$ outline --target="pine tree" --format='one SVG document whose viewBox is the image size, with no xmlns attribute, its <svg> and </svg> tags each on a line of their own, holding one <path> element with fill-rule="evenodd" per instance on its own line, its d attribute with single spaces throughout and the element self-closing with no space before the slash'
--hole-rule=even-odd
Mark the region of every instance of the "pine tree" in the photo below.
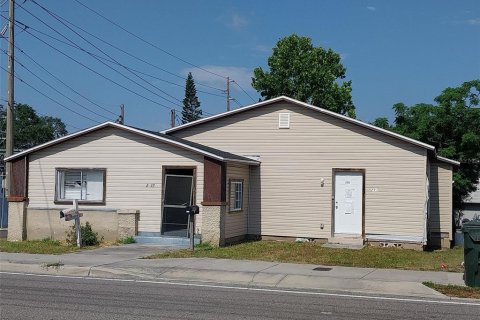
<svg viewBox="0 0 480 320">
<path fill-rule="evenodd" d="M 200 119 L 202 115 L 202 111 L 200 107 L 200 103 L 196 94 L 196 89 L 192 74 L 190 72 L 186 80 L 185 97 L 183 101 L 182 118 L 182 124 L 183 124 Z"/>
</svg>

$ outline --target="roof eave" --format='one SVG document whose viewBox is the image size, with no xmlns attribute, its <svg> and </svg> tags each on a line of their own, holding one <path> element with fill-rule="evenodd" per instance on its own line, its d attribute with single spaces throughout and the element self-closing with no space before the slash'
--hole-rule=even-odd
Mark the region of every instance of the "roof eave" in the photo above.
<svg viewBox="0 0 480 320">
<path fill-rule="evenodd" d="M 188 150 L 192 151 L 197 153 L 223 162 L 229 161 L 238 161 L 236 162 L 244 161 L 245 163 L 250 162 L 254 163 L 250 160 L 243 160 L 227 159 L 203 150 L 175 141 L 153 134 L 127 126 L 112 122 L 104 122 L 104 123 L 70 134 L 31 148 L 18 153 L 3 159 L 7 162 L 11 161 L 26 155 L 60 143 L 77 137 L 103 128 L 108 126 L 117 128 L 136 133 L 143 136 L 149 137 L 156 140 Z"/>
<path fill-rule="evenodd" d="M 448 163 L 456 166 L 460 166 L 461 164 L 461 162 L 457 161 L 451 159 L 436 155 L 436 159 L 442 162 Z"/>
</svg>

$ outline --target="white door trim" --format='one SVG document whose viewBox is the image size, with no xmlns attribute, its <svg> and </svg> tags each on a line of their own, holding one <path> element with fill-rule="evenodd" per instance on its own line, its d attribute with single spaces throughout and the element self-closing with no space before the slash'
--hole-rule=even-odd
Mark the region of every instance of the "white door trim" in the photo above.
<svg viewBox="0 0 480 320">
<path fill-rule="evenodd" d="M 351 172 L 354 176 L 360 174 L 362 179 L 361 184 L 361 190 L 360 194 L 361 198 L 361 215 L 360 229 L 358 233 L 353 233 L 350 235 L 364 238 L 365 234 L 365 179 L 366 173 L 365 169 L 341 168 L 333 168 L 332 171 L 332 219 L 331 236 L 335 238 L 335 234 L 340 235 L 349 235 L 341 232 L 336 232 L 336 196 L 336 177 L 337 173 L 347 173 Z"/>
</svg>

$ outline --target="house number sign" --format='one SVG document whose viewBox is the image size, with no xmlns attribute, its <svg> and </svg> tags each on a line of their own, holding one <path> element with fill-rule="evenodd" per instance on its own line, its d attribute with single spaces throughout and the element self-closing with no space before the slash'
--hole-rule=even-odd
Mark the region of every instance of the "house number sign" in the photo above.
<svg viewBox="0 0 480 320">
<path fill-rule="evenodd" d="M 159 183 L 147 183 L 146 186 L 146 188 L 160 188 L 161 186 L 161 184 Z"/>
</svg>

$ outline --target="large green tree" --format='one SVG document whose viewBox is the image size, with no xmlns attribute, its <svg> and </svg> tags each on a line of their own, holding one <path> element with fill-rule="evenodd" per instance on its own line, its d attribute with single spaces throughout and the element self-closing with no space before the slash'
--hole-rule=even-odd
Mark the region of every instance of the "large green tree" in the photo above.
<svg viewBox="0 0 480 320">
<path fill-rule="evenodd" d="M 59 118 L 47 116 L 41 116 L 30 106 L 26 104 L 15 104 L 14 109 L 14 148 L 18 150 L 26 149 L 46 142 L 58 138 L 67 134 L 66 126 Z M 5 129 L 6 108 L 0 105 L 0 114 L 2 121 L 2 127 L 4 131 Z M 1 148 L 5 149 L 5 142 L 3 139 Z"/>
<path fill-rule="evenodd" d="M 329 110 L 355 118 L 355 108 L 352 101 L 351 92 L 351 81 L 342 81 L 346 76 L 346 69 L 341 63 L 341 56 L 332 50 L 313 46 L 310 38 L 293 34 L 278 41 L 268 61 L 269 71 L 264 71 L 261 67 L 255 68 L 252 80 L 252 85 L 266 100 L 283 95 Z"/>
<path fill-rule="evenodd" d="M 189 73 L 186 80 L 185 93 L 185 98 L 183 99 L 182 120 L 182 124 L 183 124 L 200 119 L 202 115 L 202 111 L 200 107 L 200 103 L 198 99 L 195 85 L 192 74 Z"/>
<path fill-rule="evenodd" d="M 418 104 L 410 106 L 400 103 L 394 104 L 395 117 L 394 124 L 390 125 L 385 118 L 378 118 L 374 124 L 437 147 L 438 154 L 461 162 L 460 168 L 454 173 L 454 204 L 456 209 L 461 209 L 463 201 L 469 193 L 475 190 L 475 184 L 479 182 L 480 172 L 480 111 L 479 106 L 480 80 L 473 80 L 464 83 L 458 87 L 444 89 L 441 94 L 435 98 L 436 104 Z"/>
</svg>

